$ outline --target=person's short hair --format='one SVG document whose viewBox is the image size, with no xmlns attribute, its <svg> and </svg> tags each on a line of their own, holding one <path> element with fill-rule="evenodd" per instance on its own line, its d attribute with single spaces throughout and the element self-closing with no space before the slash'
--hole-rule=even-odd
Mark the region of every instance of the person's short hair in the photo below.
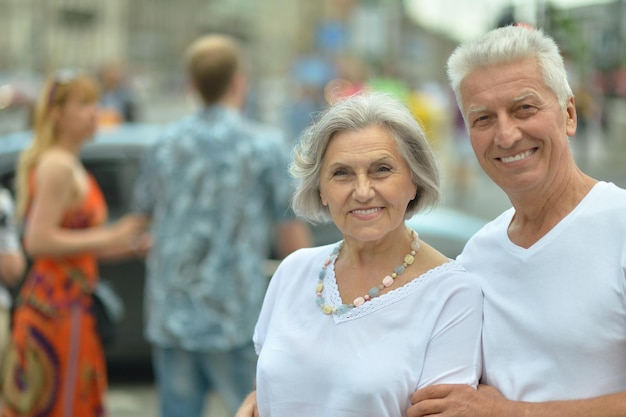
<svg viewBox="0 0 626 417">
<path fill-rule="evenodd" d="M 213 104 L 223 97 L 229 87 L 236 73 L 240 70 L 241 62 L 240 46 L 235 39 L 226 35 L 213 34 L 203 36 L 192 43 L 186 50 L 185 59 L 188 76 L 201 97 L 205 104 Z"/>
<path fill-rule="evenodd" d="M 330 140 L 339 133 L 363 130 L 371 126 L 381 126 L 387 128 L 397 144 L 400 155 L 405 159 L 410 170 L 412 179 L 417 190 L 415 199 L 409 202 L 404 218 L 409 218 L 420 210 L 436 205 L 440 197 L 440 173 L 438 163 L 422 128 L 410 111 L 404 104 L 388 94 L 376 92 L 365 92 L 341 100 L 328 108 L 318 116 L 317 120 L 303 132 L 299 142 L 295 145 L 293 159 L 290 165 L 290 172 L 295 181 L 295 190 L 292 202 L 292 207 L 296 215 L 312 223 L 327 222 L 332 220 L 329 209 L 322 204 L 320 193 L 320 179 L 322 162 Z"/>
<path fill-rule="evenodd" d="M 463 80 L 476 70 L 498 64 L 512 63 L 527 58 L 535 59 L 541 71 L 546 86 L 554 92 L 561 107 L 565 109 L 568 101 L 573 95 L 568 79 L 563 59 L 555 41 L 541 30 L 526 26 L 507 26 L 495 29 L 472 41 L 458 46 L 449 58 L 447 64 L 447 69 L 450 85 L 455 94 L 459 108 L 463 109 L 460 87 Z"/>
</svg>

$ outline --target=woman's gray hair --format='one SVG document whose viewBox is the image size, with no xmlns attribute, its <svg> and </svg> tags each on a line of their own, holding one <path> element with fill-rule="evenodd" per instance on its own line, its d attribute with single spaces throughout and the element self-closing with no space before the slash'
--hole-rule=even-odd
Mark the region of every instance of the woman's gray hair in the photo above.
<svg viewBox="0 0 626 417">
<path fill-rule="evenodd" d="M 377 92 L 364 92 L 339 101 L 321 113 L 314 124 L 307 128 L 295 147 L 293 161 L 290 166 L 290 172 L 295 181 L 295 193 L 292 200 L 293 211 L 300 217 L 314 223 L 332 221 L 329 209 L 322 204 L 320 193 L 320 180 L 322 161 L 330 140 L 336 135 L 342 132 L 359 131 L 371 126 L 382 126 L 387 128 L 398 145 L 399 154 L 406 160 L 417 190 L 415 199 L 409 202 L 404 218 L 409 218 L 422 209 L 436 205 L 440 197 L 440 175 L 438 163 L 421 126 L 406 106 L 388 94 Z"/>
<path fill-rule="evenodd" d="M 569 84 L 566 70 L 557 45 L 552 38 L 544 34 L 542 30 L 523 26 L 507 26 L 493 30 L 471 42 L 458 46 L 448 60 L 447 65 L 447 72 L 451 87 L 455 94 L 459 108 L 463 109 L 460 87 L 463 80 L 476 70 L 496 64 L 514 62 L 526 58 L 534 58 L 539 66 L 546 86 L 554 92 L 561 107 L 565 110 L 568 100 L 574 95 Z"/>
</svg>

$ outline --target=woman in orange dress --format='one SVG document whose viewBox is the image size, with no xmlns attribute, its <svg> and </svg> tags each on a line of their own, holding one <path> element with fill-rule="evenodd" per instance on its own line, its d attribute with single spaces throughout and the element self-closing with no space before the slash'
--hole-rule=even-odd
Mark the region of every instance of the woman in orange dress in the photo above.
<svg viewBox="0 0 626 417">
<path fill-rule="evenodd" d="M 130 214 L 107 226 L 107 210 L 105 200 L 95 180 L 80 163 L 79 152 L 84 142 L 92 137 L 96 129 L 98 93 L 95 81 L 87 75 L 76 73 L 60 73 L 47 82 L 37 104 L 34 135 L 31 145 L 20 156 L 17 173 L 17 213 L 24 218 L 24 247 L 33 260 L 33 265 L 19 294 L 14 317 L 11 347 L 4 368 L 2 417 L 33 416 L 62 417 L 106 416 L 105 402 L 107 386 L 105 359 L 102 345 L 96 330 L 91 294 L 98 280 L 97 259 L 102 258 L 120 258 L 134 255 L 138 244 L 144 245 L 145 219 Z"/>
</svg>

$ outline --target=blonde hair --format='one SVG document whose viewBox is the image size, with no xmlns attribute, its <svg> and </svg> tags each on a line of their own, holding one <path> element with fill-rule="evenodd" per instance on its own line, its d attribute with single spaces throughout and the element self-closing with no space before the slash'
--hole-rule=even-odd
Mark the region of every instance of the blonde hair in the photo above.
<svg viewBox="0 0 626 417">
<path fill-rule="evenodd" d="M 86 74 L 64 72 L 60 72 L 49 78 L 45 84 L 36 103 L 34 116 L 33 135 L 29 146 L 22 151 L 17 162 L 16 179 L 16 214 L 18 219 L 23 218 L 27 210 L 30 195 L 29 188 L 29 179 L 30 173 L 37 163 L 42 154 L 57 142 L 55 109 L 62 109 L 70 96 L 78 95 L 88 101 L 97 101 L 99 97 L 99 91 L 95 79 Z"/>
</svg>

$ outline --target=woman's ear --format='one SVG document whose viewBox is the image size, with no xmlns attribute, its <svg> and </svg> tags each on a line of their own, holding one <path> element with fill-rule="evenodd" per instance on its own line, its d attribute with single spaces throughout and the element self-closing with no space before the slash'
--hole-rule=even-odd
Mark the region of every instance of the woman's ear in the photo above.
<svg viewBox="0 0 626 417">
<path fill-rule="evenodd" d="M 323 197 L 322 193 L 320 191 L 320 196 L 321 202 L 323 206 L 327 206 L 328 204 L 327 200 Z"/>
</svg>

